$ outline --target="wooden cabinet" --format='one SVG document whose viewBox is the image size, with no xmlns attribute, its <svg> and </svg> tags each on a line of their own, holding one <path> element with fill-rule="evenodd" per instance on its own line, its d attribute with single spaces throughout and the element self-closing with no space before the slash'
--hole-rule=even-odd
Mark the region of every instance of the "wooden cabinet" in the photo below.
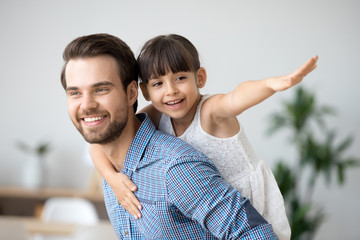
<svg viewBox="0 0 360 240">
<path fill-rule="evenodd" d="M 108 220 L 108 218 L 104 203 L 104 201 L 102 193 L 98 191 L 84 191 L 68 189 L 37 189 L 31 190 L 22 188 L 6 187 L 0 187 L 0 215 L 23 216 L 33 216 L 37 217 L 40 215 L 41 211 L 43 205 L 46 200 L 51 197 L 58 197 L 62 196 L 71 197 L 78 197 L 87 199 L 91 201 L 94 205 L 98 213 L 100 219 Z"/>
</svg>

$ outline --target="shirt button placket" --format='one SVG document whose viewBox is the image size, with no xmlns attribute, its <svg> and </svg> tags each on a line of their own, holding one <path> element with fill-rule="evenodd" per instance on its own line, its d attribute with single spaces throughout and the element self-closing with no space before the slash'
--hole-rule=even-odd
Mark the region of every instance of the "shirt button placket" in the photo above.
<svg viewBox="0 0 360 240">
<path fill-rule="evenodd" d="M 126 225 L 123 227 L 123 231 L 124 239 L 131 239 L 130 228 L 131 230 L 131 220 L 132 216 L 128 212 L 124 210 L 127 217 Z M 131 179 L 133 172 L 127 169 L 123 169 L 125 170 L 124 173 Z M 121 207 L 123 206 L 118 206 Z"/>
<path fill-rule="evenodd" d="M 131 222 L 130 217 L 131 217 L 129 213 L 127 211 L 126 213 L 128 218 L 124 227 L 123 226 L 123 231 L 124 239 L 131 239 L 130 232 Z"/>
</svg>

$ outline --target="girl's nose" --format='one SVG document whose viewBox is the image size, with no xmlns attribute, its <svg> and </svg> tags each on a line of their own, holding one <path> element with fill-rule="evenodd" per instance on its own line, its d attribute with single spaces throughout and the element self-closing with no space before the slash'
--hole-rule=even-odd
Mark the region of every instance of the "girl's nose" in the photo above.
<svg viewBox="0 0 360 240">
<path fill-rule="evenodd" d="M 174 83 L 171 83 L 167 84 L 167 95 L 172 95 L 178 93 L 178 90 L 175 84 Z"/>
</svg>

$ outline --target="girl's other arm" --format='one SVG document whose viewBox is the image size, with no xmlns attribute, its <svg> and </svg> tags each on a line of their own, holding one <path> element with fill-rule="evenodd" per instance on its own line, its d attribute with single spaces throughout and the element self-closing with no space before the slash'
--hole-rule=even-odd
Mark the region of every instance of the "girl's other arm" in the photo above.
<svg viewBox="0 0 360 240">
<path fill-rule="evenodd" d="M 254 81 L 249 81 L 239 84 L 237 88 L 227 94 L 223 94 L 215 95 L 212 102 L 217 104 L 207 104 L 212 106 L 211 115 L 217 118 L 225 118 L 234 117 L 251 107 L 263 101 L 278 91 L 283 91 L 298 84 L 308 74 L 315 69 L 318 58 L 317 56 L 311 58 L 302 66 L 292 73 L 283 76 Z"/>
<path fill-rule="evenodd" d="M 150 104 L 138 111 L 139 113 L 143 112 L 148 114 L 149 117 L 152 121 L 157 129 L 158 129 L 159 124 L 161 116 L 161 112 L 160 112 L 154 108 L 152 104 Z"/>
<path fill-rule="evenodd" d="M 105 154 L 100 146 L 95 144 L 90 144 L 89 150 L 92 160 L 97 170 L 98 170 L 102 177 L 104 177 L 113 190 L 116 197 L 121 205 L 132 215 L 137 219 L 141 217 L 140 209 L 142 208 L 140 203 L 136 197 L 133 192 L 137 190 L 136 186 L 125 174 L 116 172 L 116 171 L 112 164 Z"/>
</svg>

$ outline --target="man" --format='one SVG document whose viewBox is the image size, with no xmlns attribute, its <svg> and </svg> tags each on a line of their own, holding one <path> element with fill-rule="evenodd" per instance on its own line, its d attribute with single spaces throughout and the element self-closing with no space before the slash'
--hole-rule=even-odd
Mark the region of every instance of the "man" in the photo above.
<svg viewBox="0 0 360 240">
<path fill-rule="evenodd" d="M 146 114 L 135 115 L 137 104 L 137 67 L 135 58 L 129 47 L 118 38 L 107 34 L 96 34 L 76 38 L 66 48 L 63 55 L 65 62 L 61 76 L 61 82 L 67 94 L 68 109 L 71 120 L 87 142 L 99 144 L 112 163 L 115 169 L 127 175 L 138 187 L 136 194 L 142 205 L 142 218 L 137 220 L 120 205 L 108 184 L 104 181 L 104 198 L 109 217 L 119 239 L 231 239 L 235 238 L 250 239 L 277 239 L 272 227 L 261 217 L 248 201 L 222 179 L 215 167 L 207 157 L 176 137 L 157 131 Z"/>
</svg>

